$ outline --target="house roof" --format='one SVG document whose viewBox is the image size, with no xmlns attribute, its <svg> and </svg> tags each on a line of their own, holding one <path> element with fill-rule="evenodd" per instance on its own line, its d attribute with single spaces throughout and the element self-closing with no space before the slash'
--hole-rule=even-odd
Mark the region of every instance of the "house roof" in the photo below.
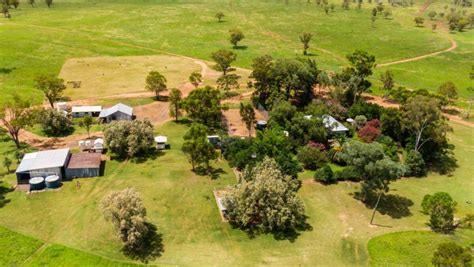
<svg viewBox="0 0 474 267">
<path fill-rule="evenodd" d="M 71 112 L 100 112 L 102 111 L 102 107 L 100 106 L 73 106 Z"/>
<path fill-rule="evenodd" d="M 72 154 L 68 164 L 67 169 L 73 169 L 92 168 L 100 168 L 101 160 L 101 155 L 97 153 L 79 153 L 75 154 Z"/>
<path fill-rule="evenodd" d="M 154 139 L 156 143 L 166 143 L 167 141 L 167 137 L 165 136 L 156 136 Z"/>
<path fill-rule="evenodd" d="M 58 167 L 62 167 L 65 165 L 69 155 L 69 150 L 68 148 L 62 149 L 41 151 L 25 154 L 21 162 L 16 171 L 17 173 L 22 172 L 27 172 L 33 170 L 52 168 Z"/>
<path fill-rule="evenodd" d="M 103 109 L 100 113 L 99 117 L 107 117 L 117 112 L 121 112 L 131 116 L 133 115 L 133 108 L 128 106 L 121 103 L 120 103 L 106 109 Z"/>
<path fill-rule="evenodd" d="M 323 122 L 326 128 L 333 132 L 345 132 L 350 130 L 342 124 L 333 117 L 329 115 L 323 115 L 322 118 L 323 118 Z"/>
</svg>

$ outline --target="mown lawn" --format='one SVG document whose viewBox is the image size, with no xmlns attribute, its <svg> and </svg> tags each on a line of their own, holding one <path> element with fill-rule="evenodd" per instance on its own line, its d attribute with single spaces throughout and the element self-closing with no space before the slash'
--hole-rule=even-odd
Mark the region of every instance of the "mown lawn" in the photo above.
<svg viewBox="0 0 474 267">
<path fill-rule="evenodd" d="M 342 10 L 336 0 L 336 10 L 327 15 L 313 3 L 309 4 L 304 1 L 290 1 L 289 5 L 273 1 L 238 1 L 234 2 L 205 0 L 201 1 L 145 1 L 141 2 L 119 1 L 80 1 L 68 2 L 58 1 L 50 10 L 40 3 L 34 8 L 24 5 L 12 12 L 12 19 L 1 21 L 0 35 L 9 37 L 2 41 L 0 64 L 0 81 L 6 93 L 16 92 L 32 97 L 37 102 L 41 100 L 41 93 L 33 88 L 33 79 L 40 74 L 59 74 L 63 64 L 70 58 L 116 56 L 149 55 L 172 53 L 208 60 L 212 52 L 222 48 L 231 49 L 228 39 L 228 29 L 241 28 L 247 37 L 241 44 L 243 49 L 235 49 L 238 58 L 234 65 L 249 68 L 253 59 L 264 54 L 269 54 L 275 57 L 293 57 L 302 55 L 302 46 L 298 37 L 304 31 L 314 32 L 315 36 L 310 48 L 311 58 L 316 59 L 323 69 L 336 70 L 347 64 L 345 56 L 357 49 L 365 50 L 376 56 L 378 63 L 416 56 L 450 47 L 450 42 L 444 34 L 432 32 L 429 28 L 415 27 L 412 21 L 421 5 L 408 8 L 392 8 L 394 19 L 379 18 L 373 28 L 370 21 L 371 11 L 375 4 L 364 3 L 362 11 L 357 11 L 354 5 L 348 10 Z M 461 96 L 468 97 L 465 88 L 469 81 L 465 73 L 469 63 L 474 60 L 474 56 L 468 47 L 472 44 L 472 29 L 463 33 L 452 35 L 460 42 L 460 47 L 453 52 L 417 62 L 393 66 L 397 82 L 412 88 L 425 88 L 433 90 L 443 81 L 450 80 L 459 85 Z M 223 23 L 218 23 L 213 15 L 218 11 L 223 11 L 226 16 Z"/>
<path fill-rule="evenodd" d="M 64 246 L 55 244 L 47 244 L 37 239 L 14 232 L 3 227 L 0 227 L 0 249 L 2 252 L 0 255 L 0 265 L 3 266 L 138 266 L 132 263 L 124 263 L 104 258 L 99 256 L 74 249 L 68 248 Z"/>
<path fill-rule="evenodd" d="M 191 266 L 223 265 L 228 266 L 259 265 L 292 266 L 296 264 L 333 266 L 354 265 L 367 265 L 369 261 L 367 242 L 373 237 L 393 232 L 416 230 L 428 230 L 426 223 L 429 218 L 418 211 L 424 194 L 440 191 L 448 191 L 459 204 L 456 216 L 474 212 L 472 190 L 474 182 L 471 175 L 474 171 L 470 157 L 474 150 L 474 141 L 471 128 L 453 124 L 455 133 L 449 137 L 456 146 L 456 154 L 460 166 L 451 177 L 435 175 L 419 179 L 403 179 L 393 184 L 388 198 L 382 200 L 381 207 L 375 218 L 376 225 L 369 225 L 372 210 L 353 198 L 352 193 L 359 188 L 356 183 L 340 183 L 336 185 L 304 184 L 299 193 L 306 206 L 308 221 L 313 229 L 301 233 L 293 242 L 286 240 L 277 240 L 271 235 L 259 236 L 252 239 L 240 231 L 221 221 L 212 193 L 213 189 L 221 189 L 235 182 L 235 177 L 225 161 L 219 161 L 213 165 L 222 171 L 217 179 L 193 174 L 185 156 L 180 150 L 183 135 L 188 126 L 171 122 L 157 128 L 156 133 L 167 135 L 171 144 L 171 149 L 156 157 L 142 162 L 127 162 L 107 161 L 104 177 L 80 180 L 81 188 L 77 189 L 74 183 L 66 182 L 60 191 L 30 195 L 20 192 L 7 193 L 6 197 L 10 202 L 0 209 L 0 225 L 38 239 L 114 259 L 128 261 L 121 253 L 119 241 L 115 238 L 112 226 L 103 219 L 99 207 L 100 199 L 110 191 L 133 187 L 142 195 L 150 221 L 156 225 L 163 238 L 164 254 L 152 263 Z M 62 250 L 54 250 L 50 260 L 63 259 Z M 474 231 L 465 231 L 466 239 L 474 239 Z M 15 178 L 11 174 L 6 180 L 12 184 Z M 47 258 L 43 262 L 51 261 Z"/>
<path fill-rule="evenodd" d="M 412 231 L 392 233 L 376 237 L 370 240 L 368 244 L 368 248 L 371 258 L 370 262 L 371 266 L 431 266 L 431 260 L 434 252 L 440 243 L 449 242 L 456 242 L 465 247 L 472 245 L 473 239 L 470 240 L 464 236 L 465 230 L 460 230 L 454 235 L 443 235 L 425 231 Z"/>
</svg>

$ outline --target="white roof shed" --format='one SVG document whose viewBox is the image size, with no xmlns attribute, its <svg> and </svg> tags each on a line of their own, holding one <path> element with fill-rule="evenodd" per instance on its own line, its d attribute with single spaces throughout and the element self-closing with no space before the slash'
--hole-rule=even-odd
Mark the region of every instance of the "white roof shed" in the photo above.
<svg viewBox="0 0 474 267">
<path fill-rule="evenodd" d="M 33 171 L 36 170 L 52 168 L 63 167 L 66 163 L 69 157 L 70 152 L 68 148 L 62 149 L 41 151 L 25 154 L 21 162 L 16 171 L 16 173 Z"/>
</svg>

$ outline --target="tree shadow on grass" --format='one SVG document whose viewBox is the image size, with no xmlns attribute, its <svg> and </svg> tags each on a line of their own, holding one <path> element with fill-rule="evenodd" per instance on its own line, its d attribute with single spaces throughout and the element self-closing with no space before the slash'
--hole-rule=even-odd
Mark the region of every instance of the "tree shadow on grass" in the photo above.
<svg viewBox="0 0 474 267">
<path fill-rule="evenodd" d="M 221 168 L 215 168 L 211 166 L 207 167 L 207 168 L 204 166 L 197 166 L 195 169 L 194 173 L 201 176 L 208 176 L 213 180 L 220 178 L 221 174 L 226 174 L 226 172 Z"/>
<path fill-rule="evenodd" d="M 414 205 L 413 201 L 405 197 L 399 195 L 389 194 L 382 194 L 377 210 L 381 214 L 390 216 L 391 218 L 398 219 L 405 217 L 411 216 L 412 214 L 409 208 Z M 367 201 L 364 203 L 367 208 L 373 209 L 376 204 L 378 195 L 374 193 L 367 197 Z M 357 198 L 357 196 L 354 197 Z"/>
<path fill-rule="evenodd" d="M 248 48 L 248 46 L 242 45 L 237 45 L 232 47 L 234 48 L 232 49 L 241 50 L 247 50 Z"/>
<path fill-rule="evenodd" d="M 5 197 L 6 194 L 13 191 L 13 188 L 12 188 L 3 182 L 0 182 L 0 208 L 4 207 L 4 206 L 10 202 L 10 200 Z"/>
<path fill-rule="evenodd" d="M 162 234 L 157 232 L 156 226 L 148 222 L 145 224 L 148 229 L 146 236 L 143 239 L 143 241 L 139 247 L 131 248 L 124 247 L 122 250 L 125 255 L 130 258 L 136 260 L 146 263 L 155 259 L 161 256 L 164 252 L 164 247 L 163 243 Z"/>
<path fill-rule="evenodd" d="M 305 216 L 303 220 L 299 224 L 299 225 L 294 228 L 290 228 L 285 230 L 278 230 L 263 232 L 257 229 L 251 228 L 243 228 L 238 225 L 234 224 L 230 222 L 231 226 L 236 229 L 239 229 L 245 232 L 250 239 L 256 238 L 259 234 L 269 234 L 273 235 L 274 239 L 280 241 L 288 241 L 293 243 L 300 236 L 301 232 L 309 231 L 313 231 L 313 227 L 306 221 L 310 217 Z"/>
</svg>

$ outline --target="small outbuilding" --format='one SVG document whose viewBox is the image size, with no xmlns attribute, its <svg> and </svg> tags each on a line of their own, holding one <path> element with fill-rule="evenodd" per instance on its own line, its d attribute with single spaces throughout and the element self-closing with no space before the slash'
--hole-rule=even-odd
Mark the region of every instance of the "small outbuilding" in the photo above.
<svg viewBox="0 0 474 267">
<path fill-rule="evenodd" d="M 113 121 L 125 120 L 129 121 L 133 119 L 133 108 L 128 106 L 121 103 L 118 104 L 112 107 L 105 109 L 102 110 L 99 115 L 99 118 L 103 120 L 104 122 L 109 123 Z"/>
<path fill-rule="evenodd" d="M 101 138 L 97 138 L 94 142 L 93 151 L 97 153 L 102 153 L 104 150 L 104 140 Z"/>
<path fill-rule="evenodd" d="M 70 150 L 66 148 L 67 149 L 61 149 L 41 151 L 30 153 L 25 154 L 22 159 L 20 164 L 16 170 L 17 182 L 19 184 L 28 184 L 30 179 L 34 177 L 46 177 L 52 175 L 56 175 L 61 178 L 65 178 L 65 167 L 71 155 Z"/>
<path fill-rule="evenodd" d="M 100 172 L 102 160 L 101 159 L 101 154 L 95 153 L 78 153 L 76 154 L 72 154 L 68 164 L 65 170 L 66 175 L 67 179 L 79 178 L 84 177 L 93 177 L 100 176 Z"/>
<path fill-rule="evenodd" d="M 208 142 L 215 146 L 216 147 L 220 147 L 221 143 L 221 140 L 219 136 L 217 135 L 208 135 L 207 138 Z"/>
<path fill-rule="evenodd" d="M 100 106 L 73 106 L 71 110 L 71 113 L 72 117 L 76 118 L 80 118 L 85 116 L 88 115 L 92 117 L 98 117 L 102 110 L 102 107 Z"/>
<path fill-rule="evenodd" d="M 157 145 L 157 149 L 162 150 L 166 149 L 167 137 L 165 136 L 156 136 L 154 139 Z"/>
</svg>

